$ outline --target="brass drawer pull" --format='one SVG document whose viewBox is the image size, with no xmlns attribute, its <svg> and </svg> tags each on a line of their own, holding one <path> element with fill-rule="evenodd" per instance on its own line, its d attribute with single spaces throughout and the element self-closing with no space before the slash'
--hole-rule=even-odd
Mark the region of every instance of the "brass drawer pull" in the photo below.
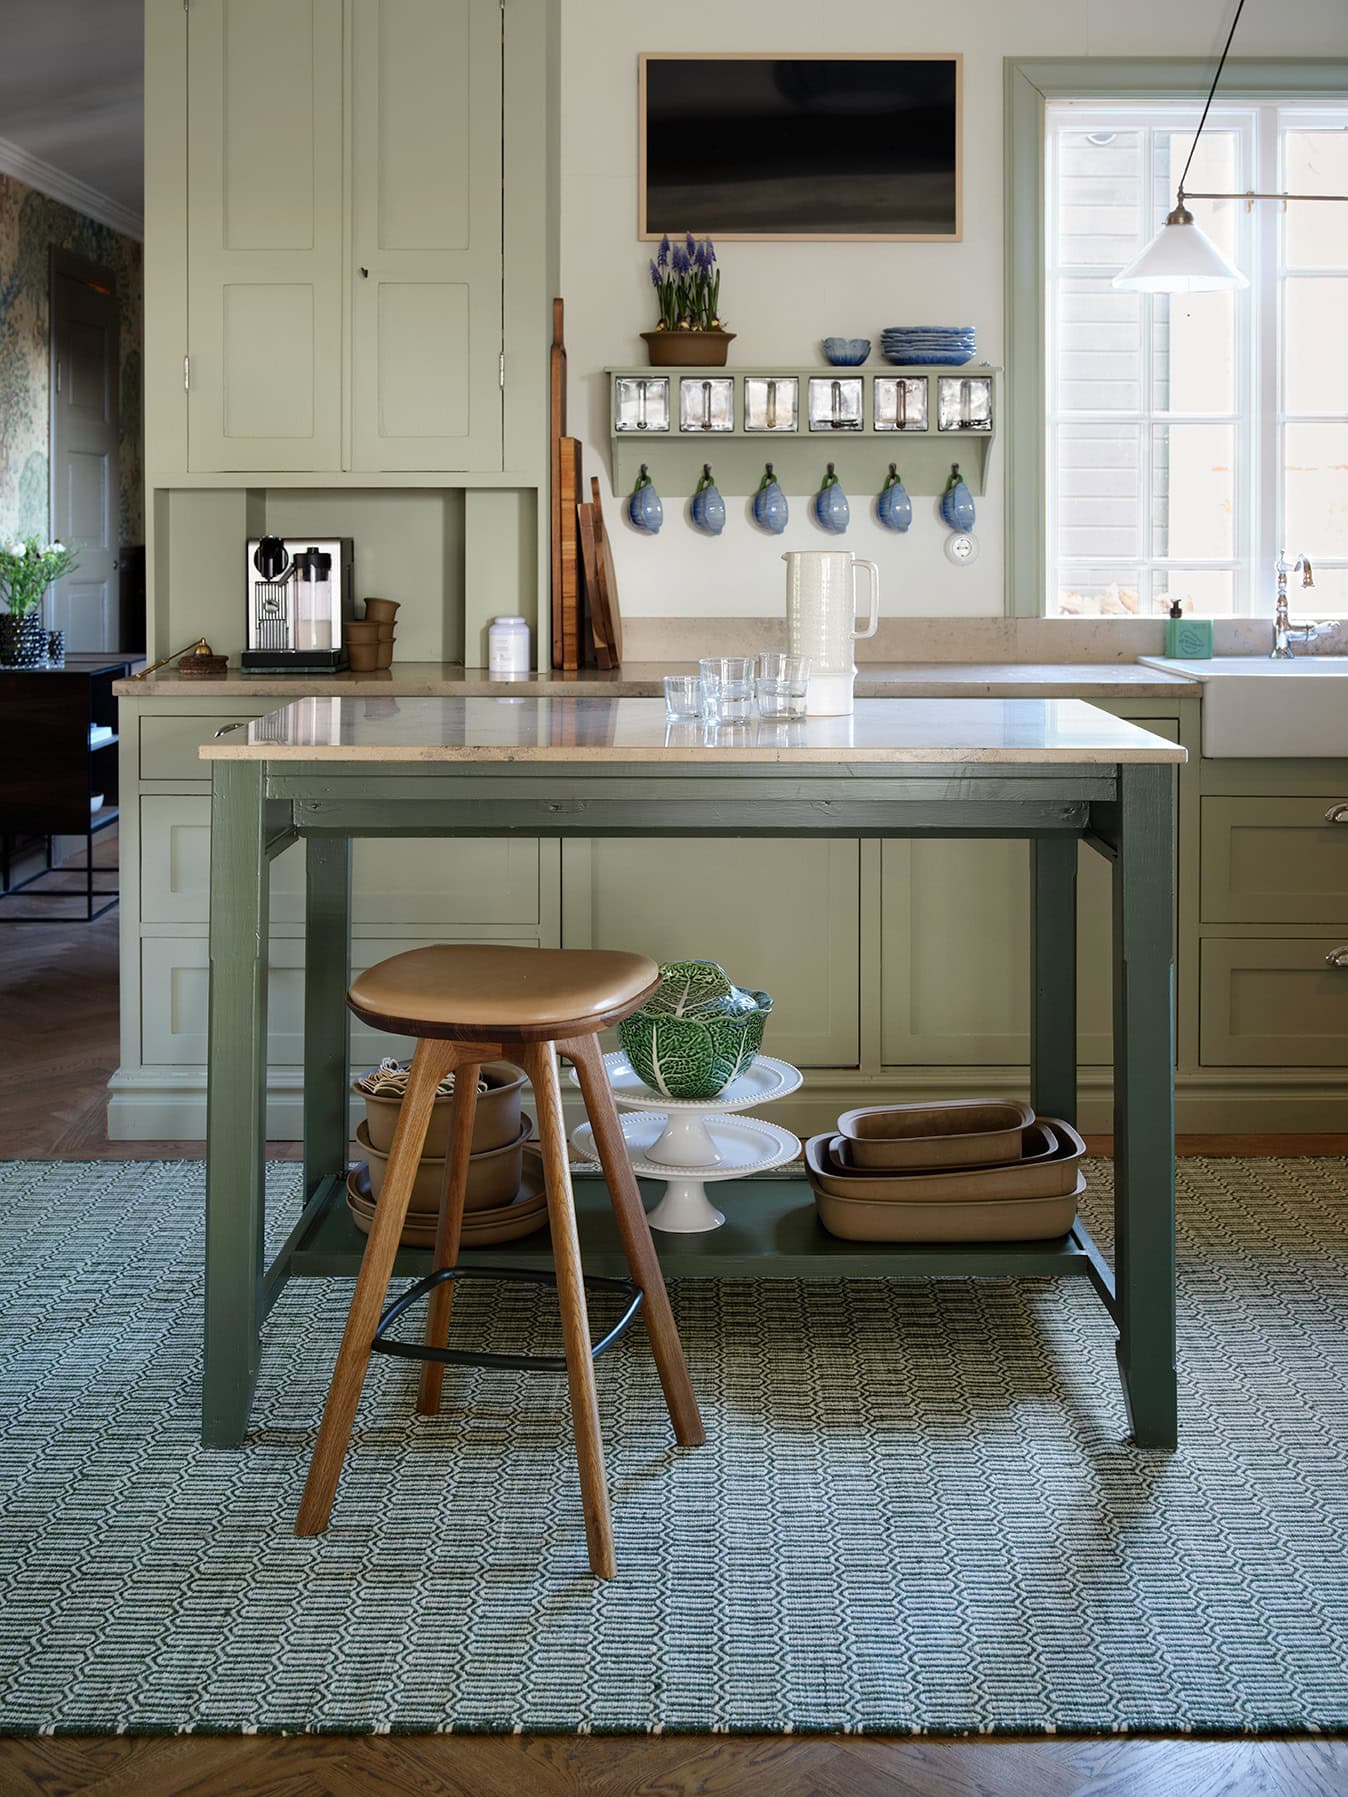
<svg viewBox="0 0 1348 1797">
<path fill-rule="evenodd" d="M 1348 944 L 1330 951 L 1325 957 L 1325 961 L 1328 966 L 1348 970 Z"/>
<path fill-rule="evenodd" d="M 1331 806 L 1324 814 L 1326 822 L 1332 824 L 1348 824 L 1348 800 Z"/>
</svg>

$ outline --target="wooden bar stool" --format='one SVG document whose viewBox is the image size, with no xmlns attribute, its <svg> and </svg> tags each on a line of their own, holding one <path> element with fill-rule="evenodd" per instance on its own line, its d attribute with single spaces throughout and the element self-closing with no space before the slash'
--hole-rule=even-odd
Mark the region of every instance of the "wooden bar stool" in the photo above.
<svg viewBox="0 0 1348 1797">
<path fill-rule="evenodd" d="M 564 1362 L 540 1357 L 473 1355 L 446 1348 L 455 1281 L 477 1275 L 556 1283 L 591 1568 L 601 1578 L 614 1576 L 615 1562 L 593 1362 L 594 1354 L 611 1345 L 641 1307 L 676 1438 L 681 1445 L 701 1445 L 705 1433 L 598 1045 L 597 1032 L 635 1011 L 658 986 L 658 967 L 643 955 L 605 951 L 567 951 L 478 945 L 425 947 L 395 956 L 359 975 L 348 992 L 349 1009 L 372 1027 L 418 1038 L 411 1071 L 296 1522 L 298 1535 L 320 1534 L 327 1527 L 371 1352 L 391 1353 L 423 1361 L 417 1408 L 424 1415 L 438 1412 L 444 1364 L 494 1364 L 560 1371 Z M 456 1267 L 478 1083 L 462 1073 L 502 1057 L 518 1059 L 532 1082 L 537 1108 L 555 1274 Z M 632 1280 L 586 1279 L 582 1269 L 557 1066 L 559 1053 L 575 1064 Z M 448 1071 L 456 1070 L 451 1127 L 432 1272 L 386 1309 L 384 1304 L 437 1087 Z M 585 1291 L 587 1286 L 620 1287 L 632 1297 L 627 1316 L 595 1349 L 591 1345 Z M 421 1295 L 430 1298 L 423 1345 L 384 1340 L 381 1333 Z"/>
</svg>

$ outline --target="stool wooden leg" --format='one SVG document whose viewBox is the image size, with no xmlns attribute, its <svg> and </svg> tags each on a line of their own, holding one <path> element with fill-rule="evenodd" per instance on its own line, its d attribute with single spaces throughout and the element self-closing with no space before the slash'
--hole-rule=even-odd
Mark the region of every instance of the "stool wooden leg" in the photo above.
<svg viewBox="0 0 1348 1797">
<path fill-rule="evenodd" d="M 588 1318 L 555 1051 L 551 1043 L 524 1045 L 520 1057 L 531 1081 L 536 1101 L 561 1320 L 591 1570 L 601 1579 L 615 1577 L 616 1565 Z"/>
<path fill-rule="evenodd" d="M 327 1527 L 345 1453 L 358 1407 L 374 1335 L 385 1300 L 439 1081 L 456 1062 L 458 1051 L 453 1043 L 419 1039 L 381 1191 L 360 1269 L 296 1523 L 297 1535 L 321 1534 Z"/>
<path fill-rule="evenodd" d="M 559 1044 L 560 1051 L 574 1062 L 631 1275 L 644 1294 L 643 1309 L 648 1334 L 677 1442 L 690 1447 L 705 1443 L 705 1431 L 637 1183 L 623 1137 L 597 1038 L 589 1035 Z"/>
<path fill-rule="evenodd" d="M 458 1060 L 451 1114 L 450 1137 L 441 1195 L 432 1269 L 452 1268 L 458 1257 L 476 1108 L 479 1061 Z M 454 1282 L 447 1281 L 434 1288 L 429 1297 L 424 1339 L 426 1346 L 446 1347 L 454 1297 Z M 418 1413 L 431 1416 L 439 1412 L 445 1365 L 439 1362 L 424 1362 L 421 1369 L 417 1403 Z"/>
</svg>

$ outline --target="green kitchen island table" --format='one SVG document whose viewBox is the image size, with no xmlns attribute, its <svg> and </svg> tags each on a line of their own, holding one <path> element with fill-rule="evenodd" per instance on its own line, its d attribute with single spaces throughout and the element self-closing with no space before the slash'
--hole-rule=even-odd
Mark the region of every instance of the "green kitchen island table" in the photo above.
<svg viewBox="0 0 1348 1797">
<path fill-rule="evenodd" d="M 1186 750 L 1076 699 L 860 699 L 852 716 L 713 727 L 667 724 L 659 699 L 586 697 L 303 698 L 202 746 L 212 777 L 203 1440 L 229 1446 L 245 1439 L 267 1313 L 289 1277 L 354 1274 L 363 1246 L 344 1203 L 349 1151 L 347 989 L 350 959 L 350 842 L 355 837 L 463 836 L 1008 837 L 1031 844 L 1031 1098 L 1039 1113 L 1073 1119 L 1076 1111 L 1076 864 L 1081 839 L 1113 862 L 1115 1247 L 1112 1267 L 1080 1223 L 1058 1241 L 969 1245 L 880 1245 L 840 1241 L 821 1229 L 803 1179 L 725 1185 L 727 1223 L 706 1235 L 658 1237 L 665 1277 L 1088 1277 L 1117 1328 L 1119 1370 L 1134 1441 L 1161 1450 L 1176 1445 L 1174 1266 L 1174 770 Z M 298 839 L 306 842 L 303 1205 L 288 1236 L 268 1262 L 264 1211 L 269 862 Z M 601 1185 L 582 1180 L 577 1194 L 587 1271 L 624 1271 Z M 516 1265 L 547 1264 L 547 1252 L 526 1240 L 507 1256 Z M 397 1270 L 416 1277 L 430 1268 L 427 1252 L 403 1250 Z"/>
</svg>

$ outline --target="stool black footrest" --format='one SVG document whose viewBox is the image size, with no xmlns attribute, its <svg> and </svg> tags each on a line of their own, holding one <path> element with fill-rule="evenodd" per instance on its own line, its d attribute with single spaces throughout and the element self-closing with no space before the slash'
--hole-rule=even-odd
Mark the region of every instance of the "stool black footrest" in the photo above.
<svg viewBox="0 0 1348 1797">
<path fill-rule="evenodd" d="M 383 1311 L 371 1345 L 371 1352 L 408 1359 L 449 1364 L 547 1372 L 566 1372 L 565 1356 L 487 1353 L 476 1353 L 386 1339 L 385 1332 L 411 1306 L 428 1295 L 440 1284 L 454 1280 L 487 1279 L 524 1284 L 557 1286 L 556 1274 L 545 1269 L 475 1266 L 442 1268 L 417 1281 Z M 590 1349 L 594 1360 L 617 1343 L 630 1327 L 643 1301 L 643 1293 L 631 1279 L 587 1274 L 582 1281 L 587 1292 L 617 1291 L 631 1298 L 622 1318 Z"/>
</svg>

